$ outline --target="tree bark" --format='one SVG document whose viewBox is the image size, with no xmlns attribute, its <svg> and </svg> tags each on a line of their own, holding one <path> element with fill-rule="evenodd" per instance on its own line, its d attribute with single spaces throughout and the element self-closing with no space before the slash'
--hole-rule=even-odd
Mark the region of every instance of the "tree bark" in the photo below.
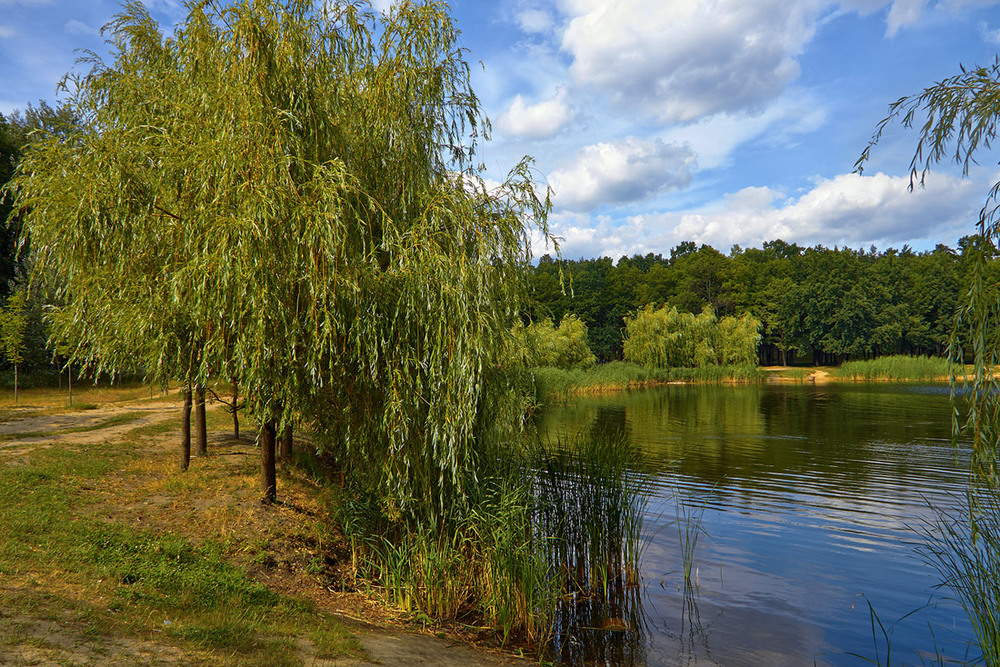
<svg viewBox="0 0 1000 667">
<path fill-rule="evenodd" d="M 291 459 L 293 454 L 292 443 L 292 437 L 293 431 L 292 426 L 289 422 L 285 427 L 279 442 L 279 458 L 283 461 L 287 461 Z"/>
<path fill-rule="evenodd" d="M 18 365 L 14 363 L 14 402 L 17 403 L 18 399 Z"/>
<path fill-rule="evenodd" d="M 184 401 L 182 415 L 182 439 L 179 466 L 182 471 L 187 470 L 190 462 L 191 448 L 191 420 L 192 394 L 190 386 L 185 386 L 183 393 L 184 397 Z"/>
<path fill-rule="evenodd" d="M 234 378 L 231 382 L 232 386 L 232 412 L 234 432 L 234 437 L 239 440 L 239 428 L 238 405 L 238 400 L 239 396 L 238 389 L 238 383 Z"/>
<path fill-rule="evenodd" d="M 262 424 L 260 441 L 261 457 L 261 466 L 260 477 L 262 497 L 262 502 L 266 504 L 276 502 L 276 496 L 275 436 L 276 429 L 273 421 L 266 421 Z"/>
<path fill-rule="evenodd" d="M 197 439 L 196 444 L 196 456 L 207 456 L 207 434 L 206 417 L 205 394 L 205 389 L 203 385 L 198 385 L 195 389 L 194 395 L 195 411 L 195 419 Z"/>
</svg>

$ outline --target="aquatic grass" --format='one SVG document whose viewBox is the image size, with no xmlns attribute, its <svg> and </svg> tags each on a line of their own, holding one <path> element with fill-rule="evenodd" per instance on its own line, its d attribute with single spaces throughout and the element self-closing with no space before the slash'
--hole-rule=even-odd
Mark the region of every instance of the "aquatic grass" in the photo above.
<svg viewBox="0 0 1000 667">
<path fill-rule="evenodd" d="M 937 518 L 924 527 L 925 544 L 919 550 L 926 563 L 937 570 L 942 578 L 941 588 L 950 592 L 950 599 L 962 607 L 972 626 L 980 655 L 976 661 L 991 667 L 1000 666 L 1000 495 L 998 480 L 971 482 L 965 500 L 951 510 L 937 509 Z"/>
<path fill-rule="evenodd" d="M 592 660 L 609 664 L 631 664 L 642 646 L 645 618 L 641 602 L 639 563 L 645 543 L 641 535 L 650 484 L 643 454 L 625 431 L 596 428 L 570 439 L 543 446 L 536 453 L 534 492 L 536 508 L 535 530 L 551 571 L 558 573 L 562 596 L 557 607 L 553 632 L 553 654 L 570 663 Z"/>
<path fill-rule="evenodd" d="M 639 571 L 645 478 L 641 469 L 641 454 L 627 436 L 598 430 L 549 446 L 534 441 L 516 456 L 498 457 L 483 465 L 479 482 L 466 505 L 454 507 L 443 526 L 412 527 L 391 515 L 383 500 L 351 488 L 341 500 L 342 526 L 350 541 L 358 586 L 382 593 L 393 604 L 425 623 L 441 619 L 455 619 L 493 629 L 502 643 L 514 637 L 531 642 L 543 650 L 551 644 L 558 655 L 571 633 L 592 631 L 602 624 L 613 623 L 617 637 L 604 644 L 617 646 L 614 651 L 639 650 L 619 635 L 639 632 L 642 625 Z"/>
<path fill-rule="evenodd" d="M 950 372 L 949 362 L 947 358 L 938 357 L 894 355 L 863 361 L 848 361 L 832 371 L 834 377 L 856 381 L 943 381 L 948 379 Z"/>
<path fill-rule="evenodd" d="M 675 525 L 677 529 L 680 544 L 685 587 L 699 586 L 697 574 L 692 582 L 692 573 L 694 569 L 695 558 L 699 537 L 706 532 L 704 525 L 704 513 L 707 506 L 704 502 L 698 506 L 681 498 L 680 493 L 675 493 Z"/>
</svg>

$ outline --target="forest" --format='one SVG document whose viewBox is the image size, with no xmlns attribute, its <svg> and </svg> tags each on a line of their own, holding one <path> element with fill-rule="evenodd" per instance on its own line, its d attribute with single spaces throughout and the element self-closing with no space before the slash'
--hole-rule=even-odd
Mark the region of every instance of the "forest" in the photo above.
<svg viewBox="0 0 1000 667">
<path fill-rule="evenodd" d="M 680 312 L 697 313 L 710 306 L 719 317 L 749 314 L 761 321 L 760 365 L 820 364 L 827 365 L 894 354 L 917 355 L 945 355 L 956 311 L 970 285 L 975 257 L 984 252 L 991 275 L 995 275 L 994 248 L 983 248 L 972 236 L 959 239 L 955 248 L 940 243 L 933 250 L 917 252 L 905 245 L 900 249 L 804 247 L 777 239 L 763 244 L 761 248 L 732 248 L 728 256 L 708 245 L 684 242 L 664 254 L 613 258 L 558 260 L 546 254 L 530 271 L 532 317 L 559 320 L 566 314 L 576 315 L 587 327 L 589 347 L 600 362 L 622 359 L 625 319 L 648 305 L 676 307 Z"/>
</svg>

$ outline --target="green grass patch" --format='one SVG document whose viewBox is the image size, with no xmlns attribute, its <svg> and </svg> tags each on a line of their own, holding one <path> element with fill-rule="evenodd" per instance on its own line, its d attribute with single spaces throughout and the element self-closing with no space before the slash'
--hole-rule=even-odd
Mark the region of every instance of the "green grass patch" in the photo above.
<svg viewBox="0 0 1000 667">
<path fill-rule="evenodd" d="M 311 606 L 271 591 L 227 561 L 225 549 L 209 537 L 197 543 L 165 531 L 142 530 L 107 519 L 98 489 L 139 455 L 138 446 L 118 443 L 111 445 L 50 448 L 31 452 L 26 465 L 0 467 L 0 571 L 3 575 L 4 614 L 40 619 L 77 619 L 77 631 L 89 645 L 110 646 L 113 638 L 153 636 L 190 654 L 210 657 L 205 664 L 234 665 L 300 665 L 304 663 L 295 644 L 296 637 L 309 637 L 326 656 L 358 654 L 360 650 L 353 638 L 335 621 L 316 612 Z M 0 627 L 0 642 L 13 641 L 10 630 Z"/>
<path fill-rule="evenodd" d="M 865 361 L 856 361 L 846 362 L 832 372 L 833 376 L 837 378 L 856 381 L 939 381 L 948 379 L 950 370 L 948 359 L 938 357 L 913 357 L 901 355 L 896 355 Z"/>
</svg>

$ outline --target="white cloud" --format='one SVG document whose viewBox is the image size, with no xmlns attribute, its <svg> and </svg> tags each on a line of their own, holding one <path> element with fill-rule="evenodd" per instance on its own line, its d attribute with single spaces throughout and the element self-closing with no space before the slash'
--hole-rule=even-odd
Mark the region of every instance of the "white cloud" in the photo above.
<svg viewBox="0 0 1000 667">
<path fill-rule="evenodd" d="M 508 135 L 537 139 L 552 137 L 573 118 L 574 114 L 568 103 L 568 96 L 565 87 L 559 87 L 555 95 L 548 99 L 533 105 L 527 105 L 519 93 L 505 112 L 498 118 L 498 127 Z"/>
<path fill-rule="evenodd" d="M 887 27 L 886 34 L 890 37 L 895 35 L 901 28 L 913 25 L 919 21 L 927 0 L 895 0 L 890 8 L 887 18 Z"/>
<path fill-rule="evenodd" d="M 12 27 L 0 24 L 0 39 L 8 39 L 13 37 L 16 35 L 16 31 Z"/>
<path fill-rule="evenodd" d="M 726 111 L 758 110 L 782 93 L 788 83 L 798 76 L 799 66 L 794 59 L 814 33 L 819 0 L 688 0 L 669 2 L 658 0 L 563 0 L 563 6 L 570 18 L 561 46 L 573 57 L 570 73 L 577 84 L 608 92 L 619 105 L 639 105 L 646 114 L 663 122 L 683 122 Z"/>
<path fill-rule="evenodd" d="M 523 32 L 531 34 L 536 33 L 546 33 L 554 27 L 554 20 L 550 13 L 544 10 L 534 8 L 530 8 L 519 12 L 516 17 L 517 24 Z"/>
<path fill-rule="evenodd" d="M 554 233 L 566 236 L 564 247 L 566 257 L 606 255 L 615 258 L 636 253 L 665 252 L 684 240 L 705 243 L 725 252 L 734 244 L 751 247 L 776 239 L 807 245 L 866 247 L 873 244 L 883 248 L 891 245 L 952 243 L 959 237 L 974 232 L 978 212 L 989 186 L 987 180 L 980 178 L 965 179 L 932 173 L 925 189 L 908 190 L 909 179 L 879 173 L 871 176 L 847 174 L 817 181 L 814 187 L 796 198 L 767 187 L 750 187 L 729 195 L 719 202 L 697 210 L 636 215 L 617 225 L 606 219 L 596 221 L 588 236 L 579 229 L 589 219 L 570 215 L 553 218 Z"/>
<path fill-rule="evenodd" d="M 630 137 L 622 140 L 601 143 L 585 147 L 570 164 L 549 174 L 549 183 L 554 192 L 554 205 L 573 210 L 588 210 L 603 204 L 616 204 L 641 200 L 689 185 L 695 156 L 688 146 L 655 139 Z"/>
<path fill-rule="evenodd" d="M 96 36 L 100 34 L 99 30 L 88 25 L 76 19 L 70 19 L 65 26 L 65 31 L 70 34 L 75 34 L 92 35 Z"/>
</svg>

